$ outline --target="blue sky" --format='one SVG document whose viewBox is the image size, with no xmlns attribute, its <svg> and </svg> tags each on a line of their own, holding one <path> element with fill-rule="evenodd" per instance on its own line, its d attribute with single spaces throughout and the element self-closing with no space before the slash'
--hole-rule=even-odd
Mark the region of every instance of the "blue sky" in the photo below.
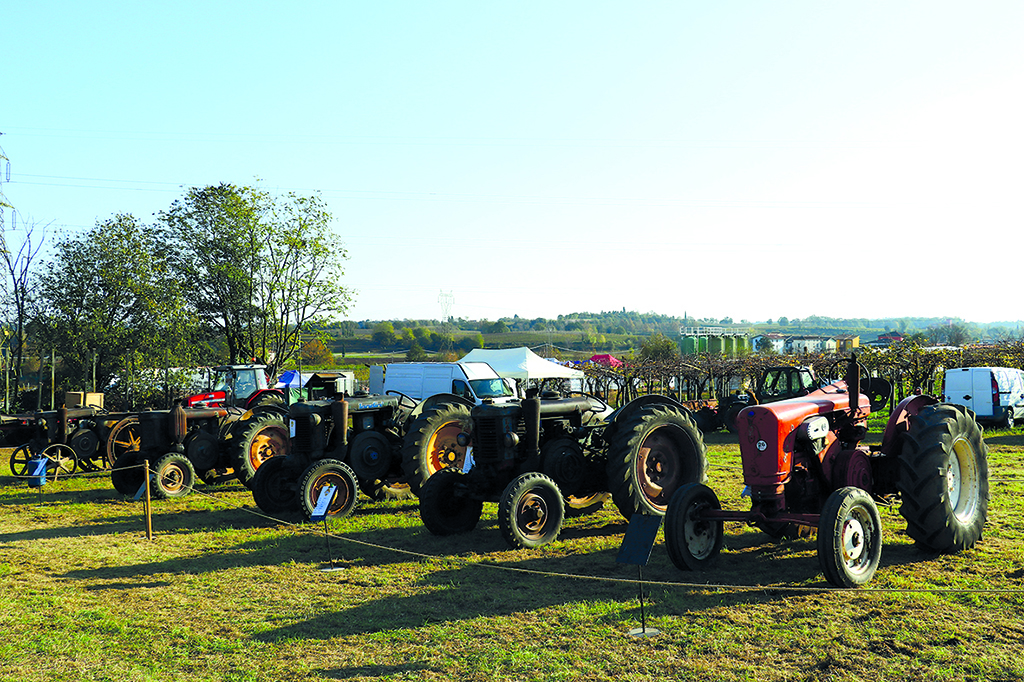
<svg viewBox="0 0 1024 682">
<path fill-rule="evenodd" d="M 11 178 L 0 187 L 20 221 L 44 226 L 51 237 L 79 232 L 119 212 L 150 220 L 189 187 L 222 182 L 257 185 L 274 192 L 322 192 L 350 254 L 344 282 L 357 291 L 350 319 L 439 318 L 439 293 L 450 292 L 458 318 L 552 317 L 562 313 L 621 309 L 753 321 L 784 316 L 954 316 L 980 322 L 1022 319 L 1020 278 L 1024 132 L 1024 2 L 877 2 L 610 3 L 348 2 L 79 3 L 41 1 L 5 6 L 0 25 L 5 66 L 0 144 L 11 163 Z M 7 242 L 19 240 L 6 211 Z"/>
</svg>

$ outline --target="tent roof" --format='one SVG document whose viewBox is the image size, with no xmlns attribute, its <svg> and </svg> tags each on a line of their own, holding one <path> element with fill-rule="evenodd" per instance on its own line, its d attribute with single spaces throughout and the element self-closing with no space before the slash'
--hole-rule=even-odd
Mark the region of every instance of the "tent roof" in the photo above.
<svg viewBox="0 0 1024 682">
<path fill-rule="evenodd" d="M 485 362 L 490 365 L 499 376 L 517 379 L 576 378 L 585 377 L 582 371 L 563 366 L 539 356 L 528 348 L 523 347 L 511 349 L 475 349 L 462 358 L 459 362 Z"/>
<path fill-rule="evenodd" d="M 610 354 L 595 354 L 588 360 L 591 362 L 607 365 L 613 367 L 617 367 L 623 365 L 624 363 Z"/>
</svg>

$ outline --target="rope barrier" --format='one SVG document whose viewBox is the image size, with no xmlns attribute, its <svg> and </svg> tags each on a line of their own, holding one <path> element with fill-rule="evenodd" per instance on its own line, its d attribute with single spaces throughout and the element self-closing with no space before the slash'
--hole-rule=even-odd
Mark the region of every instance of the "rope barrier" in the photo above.
<svg viewBox="0 0 1024 682">
<path fill-rule="evenodd" d="M 968 594 L 1011 595 L 1024 594 L 1024 588 L 1012 589 L 972 588 L 902 588 L 868 587 L 846 588 L 779 585 L 755 585 L 646 580 L 545 571 L 497 564 L 487 558 L 477 561 L 454 555 L 437 555 L 392 547 L 324 531 L 326 536 L 345 542 L 365 547 L 438 563 L 452 562 L 511 573 L 567 579 L 614 583 L 629 585 L 653 585 L 697 591 L 740 592 L 791 592 L 795 593 L 848 592 L 860 594 L 928 594 L 949 595 Z M 320 531 L 306 525 L 280 519 L 246 506 L 241 506 L 202 490 L 192 488 L 192 494 L 200 495 L 225 506 L 300 532 L 320 535 Z M 109 475 L 109 470 L 95 472 L 84 472 L 65 477 Z M 145 468 L 145 463 L 123 467 L 123 469 Z M 994 481 L 1020 482 L 1024 479 L 994 479 Z M 156 471 L 148 468 L 149 476 L 155 475 Z M 13 476 L 17 478 L 34 478 L 26 476 Z"/>
<path fill-rule="evenodd" d="M 333 533 L 326 533 L 331 538 L 370 548 L 434 562 L 453 562 L 507 572 L 548 577 L 636 585 L 654 585 L 700 591 L 709 590 L 739 592 L 834 592 L 902 594 L 1024 594 L 1024 589 L 960 588 L 904 588 L 866 587 L 850 588 L 773 585 L 742 585 L 669 581 L 658 581 L 544 571 L 497 564 L 488 559 L 476 561 L 455 555 L 435 555 L 392 547 Z M 193 491 L 233 508 L 302 532 L 312 532 L 320 536 L 320 531 L 305 525 L 279 519 L 245 506 L 238 506 L 203 491 Z"/>
</svg>

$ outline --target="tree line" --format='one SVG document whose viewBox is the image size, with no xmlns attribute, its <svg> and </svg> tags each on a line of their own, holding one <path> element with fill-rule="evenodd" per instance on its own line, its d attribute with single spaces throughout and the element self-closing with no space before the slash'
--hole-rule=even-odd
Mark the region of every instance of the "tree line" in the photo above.
<svg viewBox="0 0 1024 682">
<path fill-rule="evenodd" d="M 721 398 L 733 391 L 754 389 L 766 369 L 773 366 L 811 366 L 821 378 L 840 378 L 838 373 L 849 355 L 831 353 L 825 354 L 790 355 L 750 353 L 739 357 L 729 357 L 708 353 L 680 355 L 672 342 L 656 335 L 620 367 L 611 367 L 590 363 L 583 367 L 591 387 L 600 394 L 614 396 L 617 406 L 642 394 L 667 393 L 682 401 L 701 401 Z M 918 390 L 928 394 L 941 395 L 944 370 L 963 367 L 996 366 L 1024 369 L 1024 340 L 1016 339 L 994 343 L 969 345 L 961 348 L 924 346 L 912 340 L 903 341 L 884 348 L 859 348 L 856 358 L 871 375 L 886 379 L 893 385 L 893 399 L 897 401 Z"/>
<path fill-rule="evenodd" d="M 101 389 L 114 382 L 118 390 L 141 385 L 158 369 L 256 361 L 268 365 L 271 375 L 295 356 L 312 335 L 333 323 L 347 310 L 351 292 L 340 283 L 347 252 L 330 228 L 331 216 L 319 194 L 275 196 L 258 188 L 223 183 L 191 189 L 148 222 L 129 214 L 116 214 L 81 233 L 60 238 L 44 258 L 41 248 L 46 229 L 30 225 L 20 245 L 2 244 L 6 267 L 6 333 L 5 364 L 12 391 L 42 373 L 42 364 L 49 363 L 56 391 Z M 19 408 L 34 409 L 42 399 L 37 393 L 34 406 L 23 396 Z"/>
</svg>

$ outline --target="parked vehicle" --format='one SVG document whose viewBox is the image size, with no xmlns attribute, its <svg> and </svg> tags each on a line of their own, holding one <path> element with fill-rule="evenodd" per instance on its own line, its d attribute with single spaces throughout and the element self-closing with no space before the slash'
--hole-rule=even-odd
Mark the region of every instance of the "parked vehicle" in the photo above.
<svg viewBox="0 0 1024 682">
<path fill-rule="evenodd" d="M 735 394 L 719 399 L 716 406 L 703 408 L 696 413 L 696 420 L 702 432 L 713 432 L 723 427 L 735 434 L 735 419 L 740 410 L 750 405 L 770 403 L 808 394 L 818 386 L 819 380 L 810 366 L 777 366 L 766 368 L 758 379 L 752 392 Z"/>
<path fill-rule="evenodd" d="M 400 393 L 416 401 L 421 401 L 433 396 L 449 394 L 457 396 L 473 404 L 479 404 L 485 400 L 506 401 L 517 397 L 510 383 L 499 376 L 490 365 L 480 362 L 456 362 L 452 363 L 395 363 L 382 366 L 372 366 L 370 370 L 369 394 Z"/>
<path fill-rule="evenodd" d="M 944 378 L 943 400 L 949 403 L 962 405 L 973 411 L 978 422 L 1012 428 L 1024 414 L 1024 371 L 1015 368 L 997 367 L 967 367 L 946 370 Z"/>
<path fill-rule="evenodd" d="M 265 365 L 249 364 L 245 365 L 226 365 L 214 367 L 210 391 L 186 397 L 185 407 L 242 407 L 246 409 L 257 407 L 278 407 L 282 416 L 287 412 L 285 405 L 285 396 L 282 391 L 269 387 Z"/>
<path fill-rule="evenodd" d="M 892 389 L 886 380 L 870 377 L 853 356 L 846 362 L 845 377 L 798 398 L 744 408 L 738 415 L 740 455 L 752 505 L 749 511 L 723 510 L 713 489 L 699 482 L 681 486 L 673 495 L 666 514 L 665 537 L 670 559 L 682 570 L 699 570 L 708 566 L 722 548 L 724 521 L 736 521 L 754 525 L 773 537 L 792 536 L 802 527 L 817 528 L 817 554 L 826 579 L 835 586 L 854 587 L 870 581 L 879 565 L 882 547 L 881 521 L 875 501 L 900 496 L 900 512 L 907 522 L 907 535 L 930 551 L 953 552 L 972 547 L 981 537 L 989 502 L 987 447 L 972 413 L 961 405 L 944 404 L 929 395 L 908 396 L 892 411 L 879 446 L 861 445 L 868 433 L 867 416 L 885 407 Z"/>
<path fill-rule="evenodd" d="M 438 470 L 423 483 L 420 492 L 420 514 L 426 528 L 438 536 L 473 530 L 481 515 L 483 502 L 499 503 L 499 527 L 510 546 L 537 547 L 557 539 L 568 509 L 584 512 L 599 506 L 609 492 L 617 508 L 627 518 L 636 513 L 663 515 L 672 493 L 683 483 L 706 481 L 706 462 L 704 442 L 688 410 L 669 396 L 643 396 L 602 418 L 607 406 L 597 398 L 584 395 L 566 396 L 547 394 L 512 402 L 477 405 L 460 423 L 462 431 L 454 438 L 462 449 L 463 461 Z M 465 459 L 465 452 L 471 446 L 471 459 Z"/>
<path fill-rule="evenodd" d="M 160 497 L 179 497 L 189 493 L 198 479 L 209 484 L 236 479 L 250 487 L 257 470 L 269 459 L 287 454 L 289 443 L 287 427 L 276 409 L 264 410 L 244 410 L 240 408 L 188 408 L 178 405 L 170 410 L 147 410 L 137 414 L 138 448 L 124 452 L 114 462 L 111 473 L 112 485 L 123 494 L 134 494 L 145 478 L 139 465 L 148 459 L 155 478 L 154 494 Z"/>
<path fill-rule="evenodd" d="M 295 403 L 289 409 L 289 427 L 292 439 L 290 455 L 271 459 L 257 470 L 253 485 L 254 502 L 269 514 L 302 510 L 307 517 L 312 513 L 321 492 L 328 484 L 337 488 L 326 513 L 333 516 L 345 516 L 354 508 L 359 491 L 374 499 L 403 496 L 409 490 L 403 483 L 400 454 L 405 422 L 413 404 L 396 396 L 362 394 L 338 400 L 318 400 Z"/>
</svg>

